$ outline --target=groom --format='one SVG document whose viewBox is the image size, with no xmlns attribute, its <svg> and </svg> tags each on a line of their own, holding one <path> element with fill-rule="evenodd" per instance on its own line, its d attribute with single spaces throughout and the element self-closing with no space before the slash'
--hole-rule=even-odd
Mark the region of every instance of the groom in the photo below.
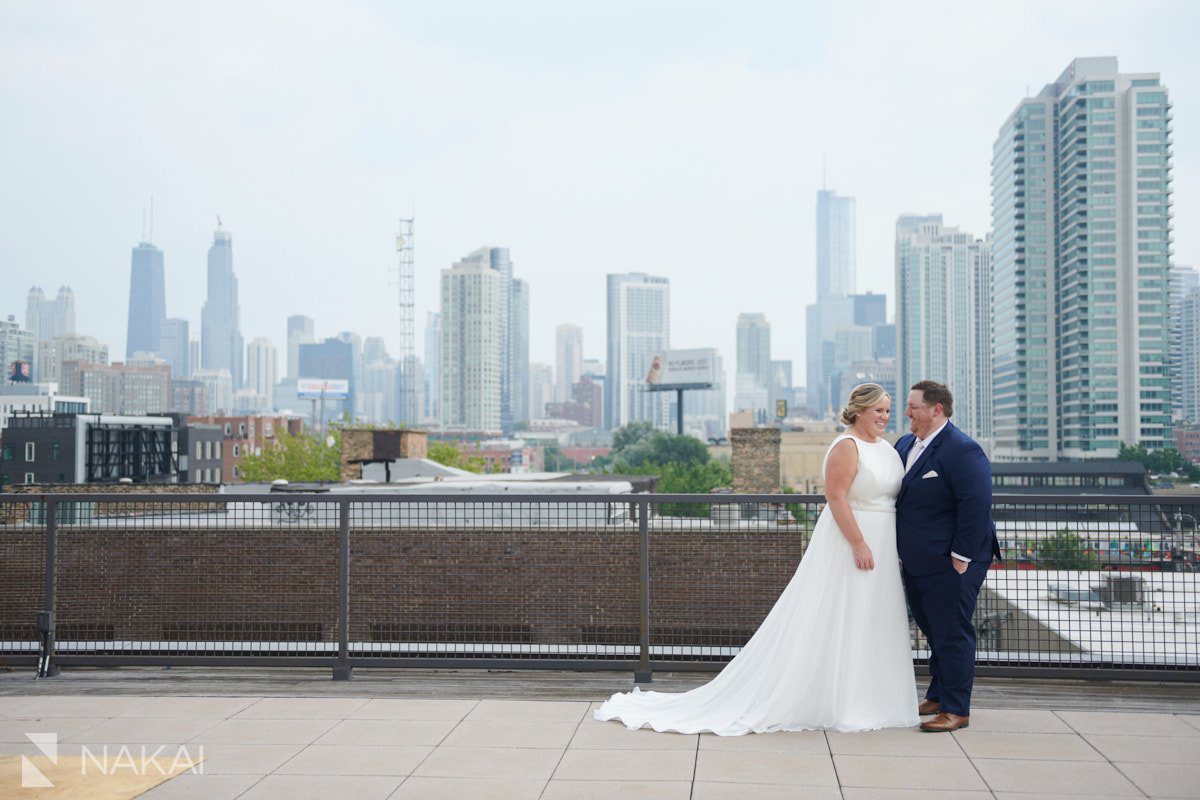
<svg viewBox="0 0 1200 800">
<path fill-rule="evenodd" d="M 992 483 L 990 463 L 978 444 L 948 421 L 954 408 L 951 392 L 944 384 L 924 380 L 912 386 L 905 409 L 912 430 L 895 444 L 906 470 L 897 500 L 897 543 L 905 592 L 915 620 L 929 642 L 931 682 L 919 710 L 921 715 L 937 715 L 919 726 L 926 732 L 946 732 L 968 727 L 974 671 L 975 633 L 972 618 L 979 592 L 993 557 L 1001 557 L 991 513 Z"/>
</svg>

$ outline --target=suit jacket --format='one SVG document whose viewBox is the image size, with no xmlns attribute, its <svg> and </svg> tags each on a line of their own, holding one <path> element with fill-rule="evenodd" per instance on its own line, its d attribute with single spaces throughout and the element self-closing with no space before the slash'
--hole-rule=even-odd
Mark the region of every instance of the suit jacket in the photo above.
<svg viewBox="0 0 1200 800">
<path fill-rule="evenodd" d="M 972 560 L 989 562 L 994 557 L 1001 558 L 992 515 L 992 477 L 990 463 L 979 445 L 950 422 L 923 451 L 911 470 L 905 474 L 897 500 L 897 547 L 905 570 L 916 576 L 932 574 L 950 568 L 948 560 L 952 551 Z M 911 432 L 899 439 L 895 447 L 904 463 L 917 438 Z"/>
</svg>

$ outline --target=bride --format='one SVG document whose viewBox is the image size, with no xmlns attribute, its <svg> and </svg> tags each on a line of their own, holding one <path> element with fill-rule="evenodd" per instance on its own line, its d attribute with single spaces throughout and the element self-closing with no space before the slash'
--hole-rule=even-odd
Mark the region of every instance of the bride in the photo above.
<svg viewBox="0 0 1200 800">
<path fill-rule="evenodd" d="M 823 464 L 827 500 L 798 569 L 765 620 L 735 658 L 711 682 L 685 693 L 641 692 L 617 693 L 595 711 L 596 720 L 620 720 L 628 727 L 692 734 L 705 731 L 723 735 L 816 729 L 853 731 L 916 726 L 918 714 L 907 614 L 898 561 L 895 528 L 895 502 L 905 470 L 895 448 L 882 438 L 890 415 L 890 398 L 878 384 L 856 386 L 841 414 L 847 430 L 833 441 Z"/>
</svg>

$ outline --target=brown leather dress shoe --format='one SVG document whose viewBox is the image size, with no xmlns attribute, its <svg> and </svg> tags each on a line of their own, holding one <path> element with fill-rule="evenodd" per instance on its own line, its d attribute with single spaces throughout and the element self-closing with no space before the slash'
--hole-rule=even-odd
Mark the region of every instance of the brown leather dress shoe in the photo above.
<svg viewBox="0 0 1200 800">
<path fill-rule="evenodd" d="M 936 701 L 926 699 L 919 704 L 918 711 L 920 716 L 925 716 L 938 714 L 940 711 L 940 703 Z"/>
<path fill-rule="evenodd" d="M 928 732 L 949 732 L 970 726 L 969 725 L 969 716 L 961 716 L 946 712 L 939 712 L 935 718 L 920 724 L 920 730 Z"/>
</svg>

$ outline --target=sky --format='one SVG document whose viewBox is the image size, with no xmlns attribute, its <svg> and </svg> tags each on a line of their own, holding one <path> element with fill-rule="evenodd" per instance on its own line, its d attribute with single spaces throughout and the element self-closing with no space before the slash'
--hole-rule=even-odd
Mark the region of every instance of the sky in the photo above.
<svg viewBox="0 0 1200 800">
<path fill-rule="evenodd" d="M 427 311 L 437 310 L 439 271 L 481 245 L 510 247 L 515 275 L 530 283 L 531 360 L 553 364 L 556 325 L 582 325 L 585 357 L 604 357 L 606 273 L 643 271 L 671 279 L 671 347 L 717 347 L 732 377 L 738 313 L 764 312 L 772 325 L 773 358 L 794 360 L 797 379 L 804 375 L 804 306 L 816 299 L 814 201 L 822 185 L 857 199 L 858 290 L 894 294 L 894 223 L 901 212 L 942 213 L 946 223 L 983 237 L 990 225 L 990 158 L 997 130 L 1021 98 L 1055 79 L 1074 57 L 1116 55 L 1124 72 L 1160 71 L 1174 103 L 1175 263 L 1200 266 L 1200 53 L 1200 4 L 1185 2 L 656 2 L 147 2 L 0 2 L 0 314 L 23 321 L 29 286 L 75 290 L 78 330 L 107 342 L 114 361 L 124 357 L 131 249 L 143 238 L 144 210 L 154 196 L 153 242 L 165 252 L 167 316 L 187 318 L 198 333 L 206 282 L 206 255 L 218 217 L 232 235 L 245 341 L 267 336 L 284 350 L 288 314 L 311 315 L 319 338 L 345 331 L 384 338 L 395 356 L 399 339 L 395 238 L 399 217 L 415 216 L 417 354 Z"/>
</svg>

